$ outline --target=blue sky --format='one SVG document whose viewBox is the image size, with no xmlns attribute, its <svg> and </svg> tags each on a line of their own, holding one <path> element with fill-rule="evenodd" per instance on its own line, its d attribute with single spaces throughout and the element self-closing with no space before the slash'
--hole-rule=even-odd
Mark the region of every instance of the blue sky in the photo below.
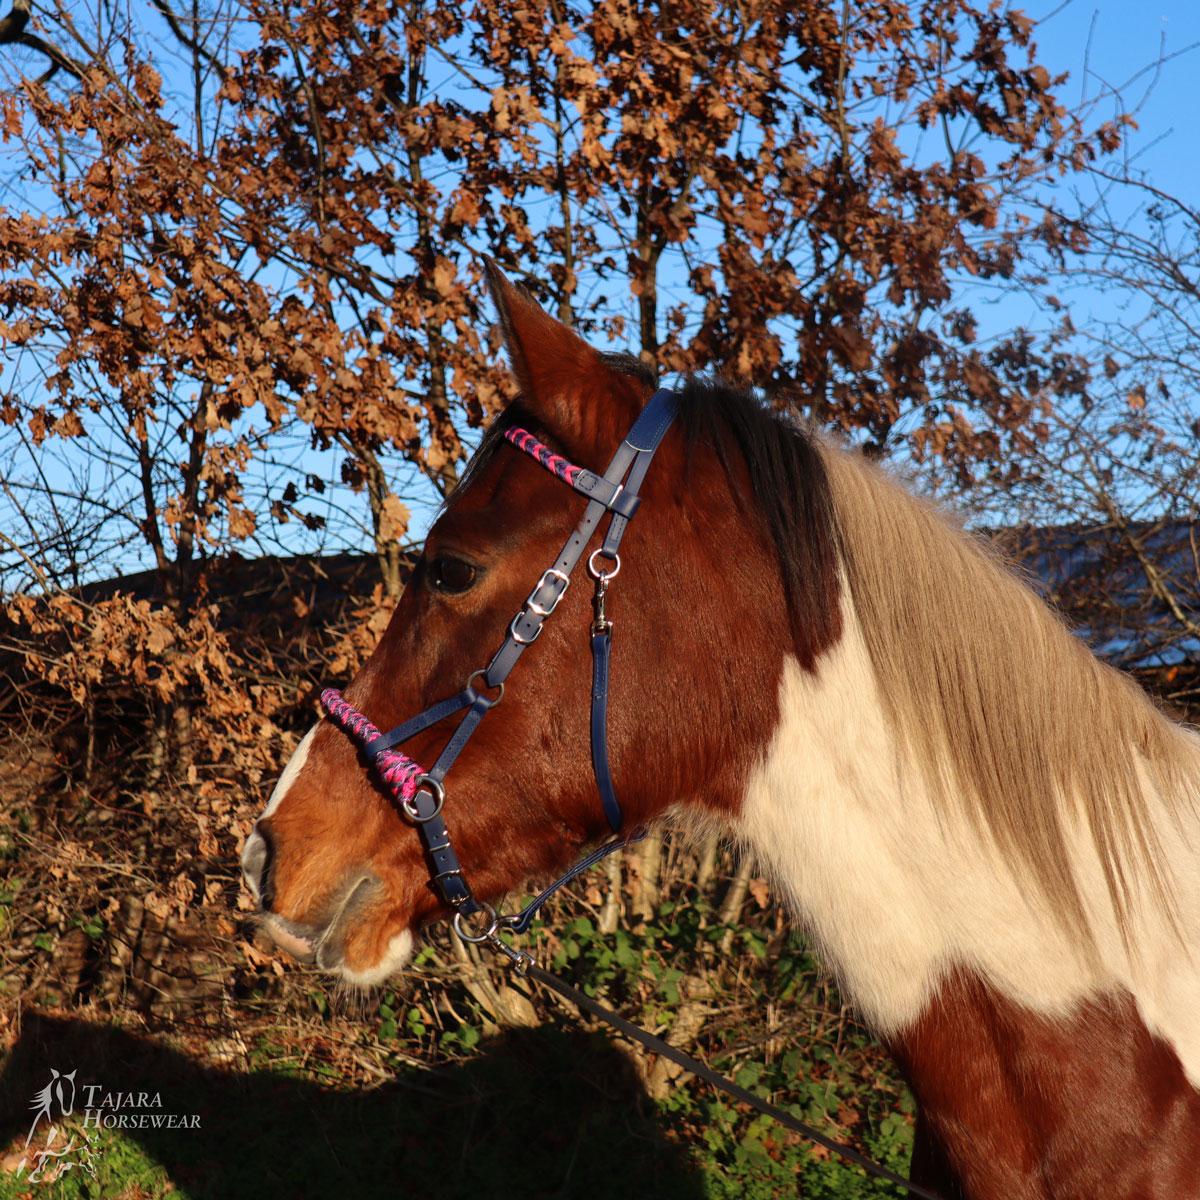
<svg viewBox="0 0 1200 1200">
<path fill-rule="evenodd" d="M 1200 0 L 1144 0 L 1140 3 L 1087 0 L 1017 2 L 1037 23 L 1038 59 L 1054 73 L 1070 73 L 1061 97 L 1069 107 L 1088 100 L 1095 105 L 1093 124 L 1127 110 L 1135 113 L 1139 128 L 1129 132 L 1126 152 L 1131 165 L 1166 190 L 1189 200 L 1200 192 L 1200 132 L 1196 120 L 1196 84 L 1200 71 Z M 1006 333 L 1019 325 L 1043 327 L 1049 315 L 1027 298 L 1013 292 L 999 298 L 992 292 L 989 303 L 975 306 L 984 338 Z M 422 536 L 436 505 L 407 470 L 393 463 L 393 486 L 413 509 L 412 535 Z M 1074 293 L 1071 299 L 1077 323 L 1114 314 L 1114 297 Z M 335 477 L 337 455 L 317 455 L 296 445 L 297 466 Z M 6 192 L 0 202 L 14 203 L 28 182 L 10 177 L 0 181 Z M 370 543 L 366 529 L 362 530 L 363 545 Z"/>
<path fill-rule="evenodd" d="M 1199 176 L 1200 133 L 1196 124 L 1196 82 L 1200 67 L 1200 5 L 1193 0 L 1144 0 L 1138 3 L 1072 1 L 1062 7 L 1049 2 L 1043 10 L 1030 4 L 1026 11 L 1039 22 L 1036 36 L 1043 62 L 1051 69 L 1070 71 L 1071 79 L 1063 94 L 1067 103 L 1096 99 L 1112 113 L 1125 109 L 1136 111 L 1139 127 L 1130 138 L 1137 165 L 1151 172 L 1161 187 L 1180 193 L 1195 192 Z M 1162 53 L 1171 57 L 1157 71 L 1152 66 Z"/>
<path fill-rule="evenodd" d="M 1200 198 L 1200 127 L 1197 123 L 1197 80 L 1200 75 L 1200 4 L 1193 0 L 1143 0 L 1137 3 L 1069 1 L 1065 6 L 1046 0 L 1044 7 L 1029 5 L 1025 11 L 1039 23 L 1035 36 L 1041 61 L 1053 72 L 1068 72 L 1071 78 L 1062 90 L 1062 100 L 1072 107 L 1085 100 L 1094 103 L 1097 121 L 1126 112 L 1134 113 L 1138 128 L 1128 131 L 1125 152 L 1131 171 L 1145 174 L 1156 186 L 1185 199 Z M 1003 305 L 1004 322 L 1010 325 L 1036 320 L 1031 305 L 1013 297 Z"/>
</svg>

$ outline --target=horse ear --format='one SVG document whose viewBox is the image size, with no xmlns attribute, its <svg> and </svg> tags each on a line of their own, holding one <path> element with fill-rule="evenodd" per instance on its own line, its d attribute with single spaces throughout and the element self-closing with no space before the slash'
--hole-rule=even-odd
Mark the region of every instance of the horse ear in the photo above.
<svg viewBox="0 0 1200 1200">
<path fill-rule="evenodd" d="M 486 278 L 499 318 L 514 375 L 520 388 L 523 404 L 568 446 L 585 448 L 609 442 L 608 431 L 619 426 L 621 437 L 650 394 L 651 385 L 638 375 L 619 369 L 562 322 L 547 314 L 525 290 L 511 283 L 490 258 L 484 258 Z"/>
</svg>

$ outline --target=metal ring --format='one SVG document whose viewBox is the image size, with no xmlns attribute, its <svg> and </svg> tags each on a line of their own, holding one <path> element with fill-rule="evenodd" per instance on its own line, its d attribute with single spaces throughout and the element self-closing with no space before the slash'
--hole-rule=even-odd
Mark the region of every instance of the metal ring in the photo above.
<svg viewBox="0 0 1200 1200">
<path fill-rule="evenodd" d="M 473 686 L 473 682 L 478 676 L 483 678 L 485 687 L 489 686 L 486 682 L 487 668 L 480 668 L 471 673 L 468 677 L 466 687 L 479 699 L 481 692 Z M 494 699 L 490 699 L 488 707 L 493 707 L 501 702 L 504 696 L 505 682 L 501 681 L 497 686 L 499 692 Z"/>
<path fill-rule="evenodd" d="M 607 572 L 599 570 L 595 565 L 596 557 L 604 553 L 602 546 L 593 551 L 587 562 L 587 571 L 594 579 L 607 581 L 616 577 L 620 571 L 621 565 L 620 554 L 615 554 L 611 560 L 614 564 L 613 569 Z"/>
<path fill-rule="evenodd" d="M 420 814 L 409 800 L 401 800 L 401 806 L 408 817 L 416 823 L 421 824 L 426 823 L 440 814 L 445 802 L 445 790 L 442 783 L 433 779 L 427 774 L 421 774 L 416 777 L 416 791 L 414 795 L 422 790 L 426 790 L 436 799 L 435 809 L 427 815 Z"/>
<path fill-rule="evenodd" d="M 455 913 L 453 920 L 453 927 L 455 932 L 462 941 L 472 944 L 480 944 L 489 940 L 495 935 L 499 926 L 499 920 L 495 908 L 485 902 L 480 902 L 479 911 L 487 913 L 488 927 L 482 934 L 472 934 L 466 931 L 464 924 L 464 918 L 468 915 L 460 911 Z"/>
</svg>

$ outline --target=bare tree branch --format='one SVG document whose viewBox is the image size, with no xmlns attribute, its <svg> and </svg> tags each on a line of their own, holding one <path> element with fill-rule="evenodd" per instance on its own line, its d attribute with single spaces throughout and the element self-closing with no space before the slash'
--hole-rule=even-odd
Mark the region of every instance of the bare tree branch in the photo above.
<svg viewBox="0 0 1200 1200">
<path fill-rule="evenodd" d="M 31 0 L 14 0 L 12 9 L 0 22 L 0 45 L 21 45 L 34 50 L 50 59 L 52 66 L 37 79 L 39 85 L 46 82 L 61 68 L 77 79 L 82 79 L 83 66 L 59 49 L 36 35 L 25 31 L 31 16 Z"/>
</svg>

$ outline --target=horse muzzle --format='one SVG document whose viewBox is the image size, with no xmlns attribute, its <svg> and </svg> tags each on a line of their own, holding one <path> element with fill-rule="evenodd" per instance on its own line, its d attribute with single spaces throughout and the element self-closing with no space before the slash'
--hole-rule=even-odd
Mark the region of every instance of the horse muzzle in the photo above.
<svg viewBox="0 0 1200 1200">
<path fill-rule="evenodd" d="M 358 871 L 349 876 L 312 919 L 296 921 L 273 910 L 275 895 L 271 870 L 274 859 L 273 840 L 268 829 L 256 826 L 247 839 L 241 858 L 242 873 L 247 886 L 258 905 L 257 924 L 277 947 L 301 963 L 313 964 L 326 971 L 345 974 L 345 947 L 348 933 L 382 891 L 382 884 L 374 874 Z"/>
</svg>

